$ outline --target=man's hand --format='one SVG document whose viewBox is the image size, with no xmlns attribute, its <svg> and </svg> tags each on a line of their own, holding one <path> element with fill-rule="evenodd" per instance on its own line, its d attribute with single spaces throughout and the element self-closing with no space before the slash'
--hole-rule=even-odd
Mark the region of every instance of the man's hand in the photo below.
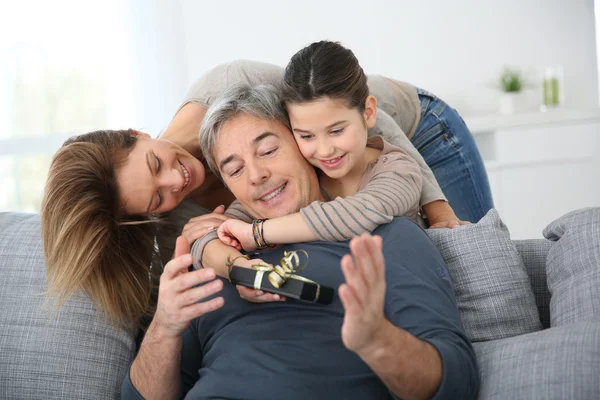
<svg viewBox="0 0 600 400">
<path fill-rule="evenodd" d="M 237 248 L 239 252 L 240 250 L 252 251 L 256 249 L 256 245 L 252 231 L 252 224 L 247 223 L 236 219 L 230 219 L 225 221 L 218 227 L 217 231 L 219 238 L 224 244 Z"/>
<path fill-rule="evenodd" d="M 385 275 L 385 262 L 382 251 L 382 237 L 364 234 L 355 238 L 350 243 L 350 249 L 353 256 L 345 255 L 340 262 L 346 282 L 339 287 L 339 295 L 345 310 L 345 315 L 342 327 L 342 339 L 345 346 L 350 350 L 359 353 L 367 348 L 387 321 L 384 315 L 384 301 L 386 288 Z"/>
<path fill-rule="evenodd" d="M 286 301 L 286 297 L 271 293 L 262 291 L 239 285 L 235 285 L 239 293 L 241 298 L 247 301 L 255 303 L 261 303 L 281 301 Z M 235 265 L 240 266 L 246 268 L 251 268 L 252 265 L 259 264 L 267 264 L 263 260 L 259 259 L 253 259 L 247 260 L 241 258 L 235 261 Z"/>
<path fill-rule="evenodd" d="M 190 245 L 196 240 L 206 235 L 206 233 L 219 227 L 222 223 L 230 218 L 230 217 L 223 215 L 225 208 L 223 205 L 216 207 L 212 213 L 199 216 L 190 219 L 184 227 L 181 235 L 187 240 Z"/>
<path fill-rule="evenodd" d="M 192 263 L 192 257 L 189 253 L 190 245 L 184 237 L 180 236 L 177 240 L 174 258 L 166 265 L 160 279 L 157 309 L 153 321 L 154 329 L 160 329 L 163 334 L 174 337 L 179 336 L 183 333 L 193 319 L 224 306 L 224 300 L 221 296 L 204 302 L 200 302 L 205 298 L 222 290 L 223 284 L 221 280 L 215 280 L 216 275 L 213 269 L 202 269 L 188 272 L 188 268 Z"/>
</svg>

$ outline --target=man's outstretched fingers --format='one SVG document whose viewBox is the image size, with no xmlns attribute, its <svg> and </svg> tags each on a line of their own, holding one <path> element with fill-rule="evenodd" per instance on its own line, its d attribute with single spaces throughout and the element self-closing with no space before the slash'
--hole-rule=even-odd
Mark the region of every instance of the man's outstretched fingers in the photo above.
<svg viewBox="0 0 600 400">
<path fill-rule="evenodd" d="M 352 254 L 354 264 L 366 290 L 370 289 L 374 283 L 375 277 L 376 276 L 371 263 L 371 258 L 367 248 L 367 237 L 366 234 L 354 239 L 350 247 Z"/>
<path fill-rule="evenodd" d="M 347 284 L 342 284 L 338 289 L 338 293 L 346 314 L 355 316 L 360 315 L 362 309 L 360 304 L 356 298 L 351 287 Z"/>
<path fill-rule="evenodd" d="M 383 248 L 383 240 L 381 236 L 377 235 L 376 234 L 373 238 L 374 242 L 379 250 L 382 250 Z"/>
<path fill-rule="evenodd" d="M 375 236 L 370 238 L 367 242 L 367 249 L 370 255 L 373 271 L 375 275 L 374 279 L 374 284 L 377 284 L 381 282 L 385 279 L 385 259 L 383 255 L 382 248 L 382 240 L 380 236 Z"/>
<path fill-rule="evenodd" d="M 368 295 L 368 290 L 364 284 L 364 280 L 353 259 L 350 255 L 346 254 L 341 261 L 342 272 L 349 288 L 352 289 L 353 297 L 360 307 L 362 307 Z"/>
</svg>

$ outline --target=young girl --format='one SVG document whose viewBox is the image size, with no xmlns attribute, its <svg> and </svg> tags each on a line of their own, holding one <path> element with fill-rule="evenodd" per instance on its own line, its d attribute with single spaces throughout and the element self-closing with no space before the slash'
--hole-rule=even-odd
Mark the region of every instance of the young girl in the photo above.
<svg viewBox="0 0 600 400">
<path fill-rule="evenodd" d="M 234 202 L 227 212 L 242 219 L 230 219 L 221 224 L 217 231 L 220 239 L 225 243 L 248 251 L 274 244 L 294 243 L 317 240 L 344 241 L 365 232 L 372 232 L 377 226 L 390 222 L 394 216 L 406 216 L 423 225 L 419 210 L 422 186 L 422 178 L 418 164 L 405 151 L 386 142 L 379 136 L 368 138 L 368 129 L 374 127 L 377 116 L 377 100 L 368 93 L 367 78 L 352 51 L 334 42 L 323 41 L 314 43 L 295 54 L 286 68 L 284 78 L 283 99 L 287 108 L 293 133 L 303 156 L 319 170 L 320 185 L 326 202 L 314 202 L 297 213 L 278 218 L 247 223 L 247 214 Z"/>
</svg>

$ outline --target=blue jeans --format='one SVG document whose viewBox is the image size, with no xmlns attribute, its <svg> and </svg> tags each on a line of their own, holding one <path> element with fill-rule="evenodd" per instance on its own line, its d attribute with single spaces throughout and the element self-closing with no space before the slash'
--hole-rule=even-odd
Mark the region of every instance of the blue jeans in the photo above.
<svg viewBox="0 0 600 400">
<path fill-rule="evenodd" d="M 487 175 L 483 161 L 472 135 L 465 123 L 458 113 L 451 107 L 434 95 L 424 90 L 416 88 L 421 102 L 421 119 L 411 140 L 431 169 L 448 201 L 458 217 L 462 220 L 477 222 L 493 207 L 493 201 Z"/>
</svg>

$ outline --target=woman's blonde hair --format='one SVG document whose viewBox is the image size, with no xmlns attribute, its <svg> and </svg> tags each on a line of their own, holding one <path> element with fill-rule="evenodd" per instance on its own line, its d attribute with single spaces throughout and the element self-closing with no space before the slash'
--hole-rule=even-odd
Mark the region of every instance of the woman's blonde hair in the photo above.
<svg viewBox="0 0 600 400">
<path fill-rule="evenodd" d="M 135 131 L 130 130 L 112 131 L 106 130 L 93 132 L 74 137 L 66 141 L 53 158 L 46 185 L 41 214 L 43 243 L 47 272 L 48 295 L 56 299 L 59 307 L 80 289 L 90 297 L 98 309 L 112 324 L 130 327 L 136 325 L 143 316 L 152 312 L 151 295 L 156 282 L 156 269 L 150 268 L 153 255 L 156 226 L 148 216 L 126 216 L 121 206 L 117 172 L 137 142 Z"/>
</svg>

